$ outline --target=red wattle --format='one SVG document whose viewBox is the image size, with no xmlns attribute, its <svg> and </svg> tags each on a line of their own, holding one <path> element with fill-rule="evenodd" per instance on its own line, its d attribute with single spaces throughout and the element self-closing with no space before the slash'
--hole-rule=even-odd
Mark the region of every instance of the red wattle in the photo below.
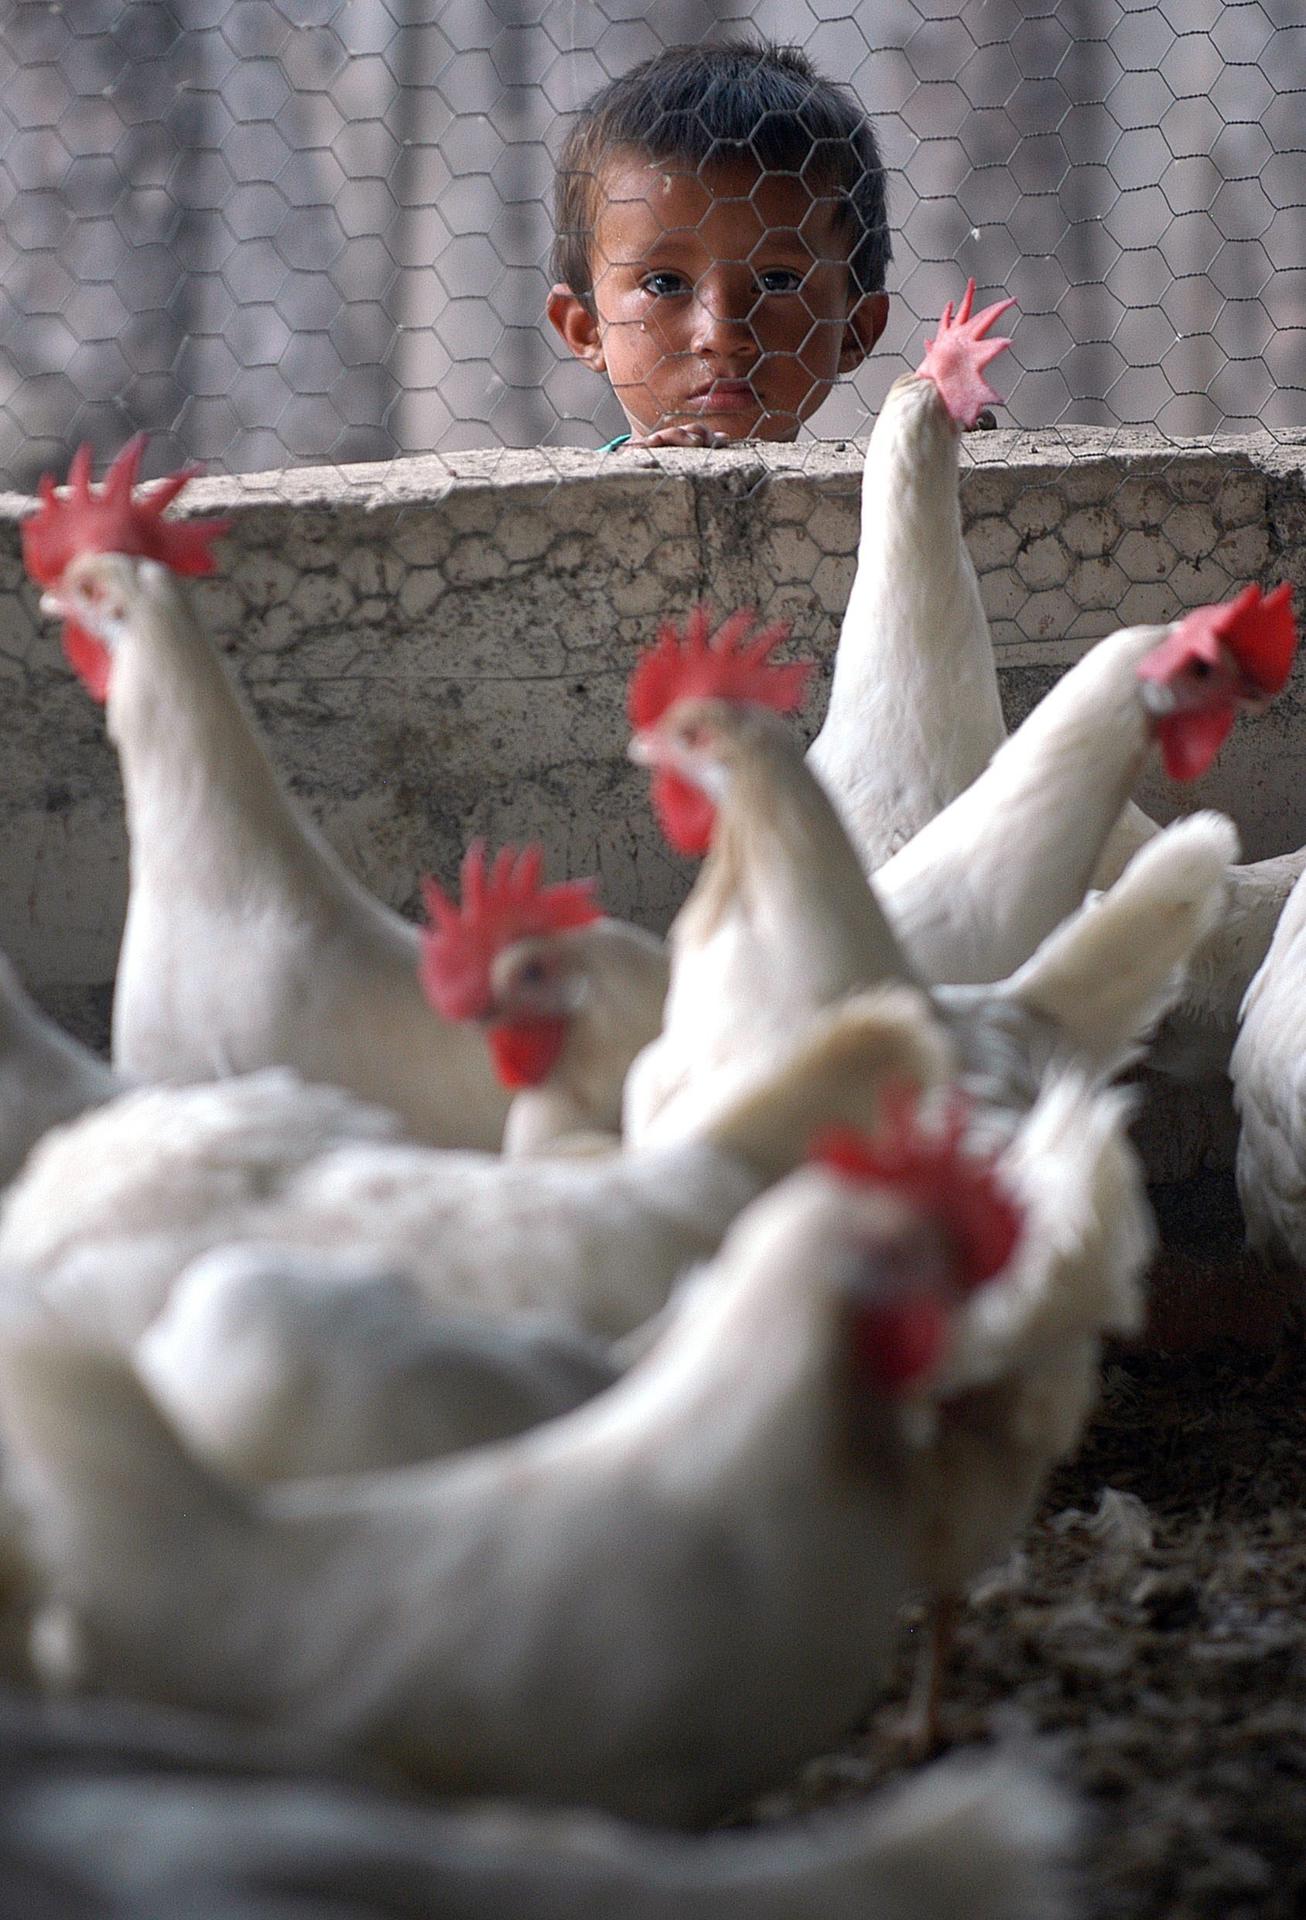
<svg viewBox="0 0 1306 1920">
<path fill-rule="evenodd" d="M 91 696 L 102 705 L 107 698 L 112 666 L 112 656 L 102 643 L 73 621 L 67 620 L 63 627 L 63 646 L 66 657 Z"/>
<path fill-rule="evenodd" d="M 561 1017 L 525 1023 L 495 1025 L 488 1028 L 487 1037 L 496 1072 L 501 1083 L 508 1088 L 517 1089 L 538 1085 L 548 1076 L 563 1050 L 567 1035 L 567 1021 Z"/>
<path fill-rule="evenodd" d="M 948 1321 L 942 1302 L 928 1295 L 865 1307 L 857 1314 L 854 1333 L 856 1363 L 860 1375 L 878 1390 L 893 1395 L 906 1390 L 935 1367 L 946 1343 Z"/>
<path fill-rule="evenodd" d="M 1185 782 L 1196 779 L 1209 767 L 1234 724 L 1236 706 L 1230 701 L 1204 710 L 1170 715 L 1156 722 L 1155 728 L 1167 774 L 1176 781 Z"/>
<path fill-rule="evenodd" d="M 673 771 L 660 769 L 654 774 L 651 793 L 653 807 L 665 837 L 674 850 L 689 856 L 703 857 L 710 848 L 715 822 L 715 807 L 701 790 Z"/>
</svg>

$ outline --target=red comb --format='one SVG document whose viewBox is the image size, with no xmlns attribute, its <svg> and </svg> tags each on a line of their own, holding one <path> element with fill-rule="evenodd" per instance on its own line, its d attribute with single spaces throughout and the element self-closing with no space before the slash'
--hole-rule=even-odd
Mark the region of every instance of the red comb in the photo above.
<svg viewBox="0 0 1306 1920">
<path fill-rule="evenodd" d="M 587 878 L 542 886 L 543 848 L 536 842 L 518 851 L 507 844 L 487 866 L 485 842 L 478 839 L 468 847 L 461 869 L 462 905 L 453 902 L 432 878 L 423 881 L 423 895 L 431 925 L 423 931 L 421 977 L 426 996 L 442 1016 L 453 1021 L 480 1017 L 489 1008 L 491 968 L 498 952 L 519 940 L 589 924 L 603 916 L 594 896 L 595 881 Z"/>
<path fill-rule="evenodd" d="M 919 1121 L 919 1089 L 904 1086 L 884 1093 L 886 1129 L 874 1139 L 852 1129 L 829 1130 L 815 1141 L 810 1157 L 853 1180 L 871 1182 L 891 1188 L 941 1221 L 956 1247 L 962 1285 L 969 1291 L 991 1279 L 1006 1266 L 1019 1240 L 1023 1223 L 1022 1209 L 1004 1190 L 995 1172 L 996 1156 L 976 1157 L 963 1151 L 963 1139 L 969 1116 L 969 1104 L 962 1094 L 953 1095 L 938 1131 L 923 1131 Z"/>
<path fill-rule="evenodd" d="M 970 278 L 954 317 L 953 302 L 946 303 L 935 338 L 926 340 L 925 356 L 916 374 L 933 380 L 952 419 L 964 428 L 973 427 L 984 406 L 1002 404 L 1001 397 L 985 378 L 984 369 L 1012 343 L 1005 337 L 985 338 L 991 325 L 1016 303 L 1010 298 L 1000 300 L 972 316 L 975 282 Z"/>
<path fill-rule="evenodd" d="M 1291 584 L 1285 581 L 1264 597 L 1258 584 L 1249 584 L 1231 601 L 1197 608 L 1184 617 L 1173 632 L 1137 668 L 1141 679 L 1165 680 L 1178 665 L 1201 657 L 1214 663 L 1222 645 L 1233 655 L 1249 684 L 1249 690 L 1266 697 L 1279 693 L 1289 677 L 1298 641 L 1293 613 Z"/>
<path fill-rule="evenodd" d="M 671 621 L 661 625 L 655 645 L 641 655 L 630 677 L 627 712 L 636 732 L 652 725 L 675 703 L 685 698 L 712 698 L 764 705 L 784 714 L 792 711 L 801 703 L 814 662 L 777 663 L 769 657 L 788 635 L 788 625 L 779 623 L 755 632 L 755 615 L 752 609 L 738 609 L 711 634 L 709 608 L 702 602 L 691 611 L 682 635 Z"/>
<path fill-rule="evenodd" d="M 230 521 L 215 519 L 180 522 L 163 519 L 164 512 L 195 476 L 197 469 L 187 469 L 161 480 L 147 495 L 132 498 L 147 438 L 137 434 L 117 455 L 98 490 L 91 483 L 92 448 L 84 443 L 72 458 L 66 490 L 61 497 L 50 474 L 43 475 L 39 483 L 40 507 L 21 524 L 23 557 L 29 575 L 41 586 L 55 585 L 72 558 L 87 552 L 113 552 L 153 559 L 183 575 L 204 575 L 215 571 L 212 542 L 229 529 Z"/>
</svg>

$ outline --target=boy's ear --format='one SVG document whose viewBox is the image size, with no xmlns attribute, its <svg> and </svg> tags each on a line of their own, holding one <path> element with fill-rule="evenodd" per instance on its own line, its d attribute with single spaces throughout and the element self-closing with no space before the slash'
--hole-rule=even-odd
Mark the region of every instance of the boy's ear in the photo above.
<svg viewBox="0 0 1306 1920">
<path fill-rule="evenodd" d="M 883 331 L 887 321 L 890 296 L 881 291 L 864 295 L 852 309 L 846 321 L 840 350 L 839 371 L 844 374 L 854 371 L 871 352 Z"/>
<path fill-rule="evenodd" d="M 549 320 L 572 353 L 598 373 L 605 371 L 605 361 L 598 323 L 585 304 L 566 283 L 557 283 L 550 290 L 546 307 Z"/>
</svg>

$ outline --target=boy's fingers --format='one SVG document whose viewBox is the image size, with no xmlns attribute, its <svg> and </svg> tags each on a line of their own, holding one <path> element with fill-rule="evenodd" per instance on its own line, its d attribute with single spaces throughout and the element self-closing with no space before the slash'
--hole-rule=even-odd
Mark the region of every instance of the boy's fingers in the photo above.
<svg viewBox="0 0 1306 1920">
<path fill-rule="evenodd" d="M 689 425 L 660 428 L 645 436 L 631 437 L 625 444 L 632 448 L 671 447 L 696 448 L 710 448 L 723 447 L 729 444 L 728 436 L 705 426 Z"/>
</svg>

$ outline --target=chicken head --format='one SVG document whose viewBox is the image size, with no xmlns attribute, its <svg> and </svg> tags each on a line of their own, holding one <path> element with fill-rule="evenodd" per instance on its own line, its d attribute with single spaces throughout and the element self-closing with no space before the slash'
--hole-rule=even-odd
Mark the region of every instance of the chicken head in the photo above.
<svg viewBox="0 0 1306 1920">
<path fill-rule="evenodd" d="M 518 851 L 509 844 L 488 863 L 483 840 L 471 844 L 462 864 L 462 905 L 454 903 L 431 878 L 422 883 L 430 924 L 422 939 L 422 982 L 430 1002 L 445 1019 L 483 1021 L 497 1075 L 511 1089 L 536 1085 L 547 1076 L 564 1048 L 576 984 L 559 958 L 549 953 L 548 936 L 602 919 L 590 878 L 542 885 L 543 849 L 536 842 Z"/>
</svg>

